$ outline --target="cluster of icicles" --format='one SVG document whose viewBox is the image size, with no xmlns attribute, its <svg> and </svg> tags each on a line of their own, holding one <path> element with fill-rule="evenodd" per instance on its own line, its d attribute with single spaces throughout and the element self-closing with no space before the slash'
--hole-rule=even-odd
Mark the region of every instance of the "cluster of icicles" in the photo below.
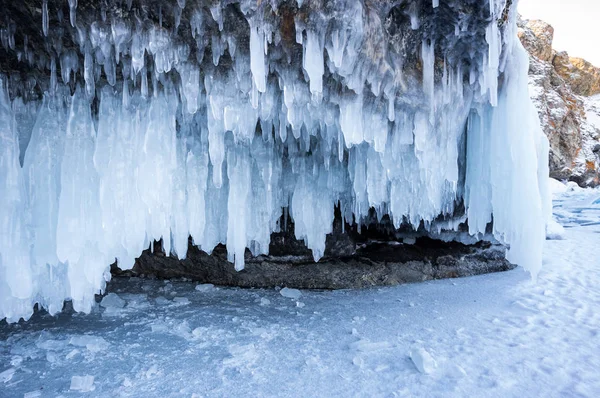
<svg viewBox="0 0 600 398">
<path fill-rule="evenodd" d="M 71 51 L 63 53 L 58 63 L 52 60 L 49 88 L 40 103 L 9 98 L 9 79 L 2 76 L 0 90 L 0 317 L 12 321 L 29 317 L 36 302 L 54 314 L 68 298 L 77 311 L 89 311 L 110 277 L 109 265 L 117 259 L 120 269 L 132 268 L 136 257 L 154 241 L 162 239 L 165 252 L 185 258 L 189 239 L 209 254 L 218 243 L 226 244 L 229 260 L 241 271 L 246 247 L 255 255 L 268 254 L 271 233 L 279 231 L 282 209 L 288 209 L 297 235 L 313 252 L 315 261 L 324 255 L 326 235 L 331 232 L 335 205 L 339 205 L 347 223 L 359 222 L 375 207 L 378 217 L 388 214 L 396 227 L 408 224 L 435 234 L 468 221 L 469 234 L 481 240 L 493 218 L 493 236 L 508 246 L 508 259 L 536 273 L 540 266 L 546 216 L 549 210 L 545 185 L 547 173 L 547 146 L 527 93 L 527 57 L 510 27 L 503 41 L 497 22 L 505 5 L 494 2 L 486 37 L 489 49 L 467 82 L 460 67 L 444 66 L 442 79 L 434 78 L 435 44 L 424 40 L 421 50 L 422 80 L 409 97 L 400 95 L 402 83 L 361 67 L 363 28 L 359 2 L 347 3 L 351 24 L 321 35 L 298 27 L 297 41 L 303 45 L 302 66 L 289 63 L 287 68 L 273 68 L 268 55 L 276 52 L 275 34 L 250 19 L 249 48 L 237 47 L 233 37 L 212 37 L 213 70 L 201 70 L 198 63 L 186 61 L 186 49 L 172 42 L 161 26 L 139 35 L 124 25 L 92 25 L 86 33 L 83 66 Z M 122 82 L 115 77 L 121 54 L 128 54 Z M 217 66 L 226 48 L 233 60 L 229 68 Z M 191 34 L 202 36 L 202 20 L 194 20 Z M 72 96 L 67 84 L 79 76 L 81 83 Z M 465 214 L 454 217 L 456 203 L 464 203 Z M 71 1 L 71 23 L 76 24 L 76 1 Z M 108 84 L 95 87 L 102 72 Z M 93 113 L 91 103 L 95 95 L 100 103 Z M 44 17 L 43 31 L 48 33 L 48 16 Z M 148 54 L 152 54 L 152 68 L 145 64 Z M 503 86 L 498 90 L 498 78 L 503 72 Z M 503 44 L 506 60 L 499 60 Z M 218 21 L 218 9 L 210 10 Z"/>
</svg>

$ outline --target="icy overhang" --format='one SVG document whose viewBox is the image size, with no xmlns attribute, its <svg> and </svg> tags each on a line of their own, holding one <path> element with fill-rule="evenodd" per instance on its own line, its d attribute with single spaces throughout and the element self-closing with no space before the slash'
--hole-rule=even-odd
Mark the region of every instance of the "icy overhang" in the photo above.
<svg viewBox="0 0 600 398">
<path fill-rule="evenodd" d="M 312 251 L 315 262 L 324 255 L 326 236 L 331 233 L 336 205 L 347 223 L 359 225 L 389 217 L 395 229 L 478 240 L 492 236 L 509 247 L 508 259 L 535 272 L 540 266 L 546 213 L 547 146 L 527 93 L 527 57 L 516 38 L 515 7 L 501 0 L 411 1 L 116 1 L 88 2 L 40 1 L 4 2 L 0 10 L 0 68 L 2 72 L 0 107 L 0 267 L 0 316 L 12 319 L 27 315 L 36 301 L 53 312 L 61 308 L 64 299 L 72 299 L 76 310 L 89 311 L 95 293 L 103 289 L 110 265 L 116 258 L 121 268 L 128 268 L 151 242 L 162 239 L 165 252 L 185 258 L 189 240 L 209 254 L 218 243 L 226 244 L 229 260 L 242 270 L 247 247 L 255 255 L 268 253 L 271 234 L 282 230 L 282 210 L 293 219 L 295 235 Z"/>
<path fill-rule="evenodd" d="M 181 70 L 201 68 L 202 77 L 214 75 L 216 71 L 232 69 L 240 76 L 250 64 L 254 83 L 259 92 L 266 91 L 267 75 L 278 75 L 284 69 L 309 81 L 311 93 L 323 93 L 322 81 L 332 79 L 341 83 L 341 88 L 361 92 L 367 87 L 377 97 L 383 92 L 390 97 L 405 92 L 422 79 L 423 66 L 422 45 L 434 48 L 436 80 L 442 79 L 444 65 L 458 70 L 473 83 L 484 76 L 489 65 L 497 69 L 504 35 L 512 35 L 508 6 L 502 1 L 489 2 L 477 0 L 423 1 L 242 1 L 90 1 L 27 0 L 20 2 L 5 1 L 0 11 L 2 48 L 1 71 L 12 74 L 13 79 L 28 81 L 25 94 L 40 93 L 50 90 L 48 77 L 55 66 L 59 79 L 74 88 L 78 81 L 85 81 L 88 94 L 93 96 L 96 83 L 118 86 L 124 81 L 140 83 L 140 73 L 181 75 Z M 40 81 L 32 82 L 30 77 L 40 77 Z"/>
</svg>

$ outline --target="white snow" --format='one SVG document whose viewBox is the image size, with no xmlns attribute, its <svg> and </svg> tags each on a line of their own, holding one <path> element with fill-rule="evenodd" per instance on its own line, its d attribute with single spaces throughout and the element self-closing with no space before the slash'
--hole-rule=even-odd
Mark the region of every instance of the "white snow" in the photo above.
<svg viewBox="0 0 600 398">
<path fill-rule="evenodd" d="M 549 179 L 549 184 L 550 190 L 553 195 L 557 194 L 561 194 L 567 191 L 568 190 L 568 186 L 562 182 L 552 178 Z"/>
<path fill-rule="evenodd" d="M 552 219 L 547 223 L 546 230 L 546 238 L 548 239 L 555 240 L 559 240 L 564 238 L 565 231 L 563 227 L 556 221 Z"/>
</svg>

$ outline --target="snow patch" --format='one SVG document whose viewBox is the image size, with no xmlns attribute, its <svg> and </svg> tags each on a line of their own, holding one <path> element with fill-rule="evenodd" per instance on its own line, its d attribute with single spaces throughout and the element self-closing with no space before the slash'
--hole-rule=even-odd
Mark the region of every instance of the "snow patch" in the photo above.
<svg viewBox="0 0 600 398">
<path fill-rule="evenodd" d="M 546 238 L 550 240 L 559 240 L 564 239 L 565 231 L 564 227 L 558 223 L 558 222 L 553 219 L 550 219 L 547 224 L 546 229 Z"/>
<path fill-rule="evenodd" d="M 563 183 L 562 182 L 552 178 L 549 178 L 549 186 L 550 190 L 553 195 L 560 194 L 561 194 L 567 191 L 568 189 L 567 185 Z"/>
</svg>

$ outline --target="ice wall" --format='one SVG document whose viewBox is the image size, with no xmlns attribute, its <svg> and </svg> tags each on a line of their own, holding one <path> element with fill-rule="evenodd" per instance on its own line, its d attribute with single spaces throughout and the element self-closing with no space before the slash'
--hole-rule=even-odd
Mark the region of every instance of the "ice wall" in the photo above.
<svg viewBox="0 0 600 398">
<path fill-rule="evenodd" d="M 536 274 L 539 269 L 548 203 L 546 186 L 548 148 L 527 93 L 527 58 L 515 34 L 515 5 L 504 1 L 422 0 L 391 2 L 319 1 L 112 1 L 85 4 L 44 0 L 39 9 L 31 2 L 4 7 L 0 29 L 2 69 L 0 95 L 0 317 L 12 321 L 29 317 L 36 302 L 54 314 L 68 298 L 78 311 L 90 311 L 95 293 L 103 291 L 112 261 L 127 269 L 152 241 L 162 239 L 165 252 L 184 258 L 190 235 L 194 243 L 209 254 L 218 243 L 226 244 L 229 260 L 241 271 L 246 247 L 255 255 L 268 253 L 271 233 L 279 231 L 283 208 L 294 221 L 296 238 L 304 240 L 317 262 L 323 255 L 337 204 L 348 223 L 362 224 L 374 207 L 379 218 L 389 214 L 396 228 L 420 230 L 435 236 L 463 229 L 478 239 L 496 239 L 508 246 L 507 258 Z M 39 27 L 37 36 L 21 28 L 28 18 Z"/>
</svg>

